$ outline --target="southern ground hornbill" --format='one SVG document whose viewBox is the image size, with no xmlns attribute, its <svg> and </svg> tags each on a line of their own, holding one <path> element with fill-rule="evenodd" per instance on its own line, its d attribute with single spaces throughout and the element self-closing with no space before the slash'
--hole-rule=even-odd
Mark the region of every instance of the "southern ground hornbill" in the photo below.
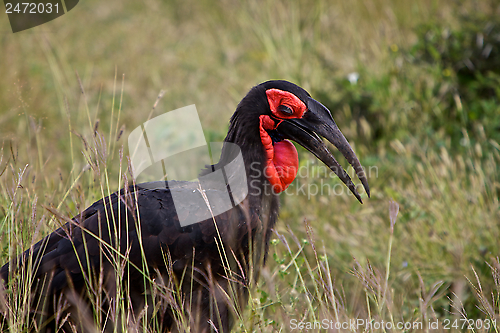
<svg viewBox="0 0 500 333">
<path fill-rule="evenodd" d="M 329 110 L 311 97 L 305 90 L 287 81 L 268 81 L 253 87 L 239 104 L 231 119 L 219 162 L 201 173 L 213 172 L 227 166 L 234 158 L 232 150 L 227 148 L 231 143 L 240 148 L 244 163 L 238 171 L 225 168 L 228 185 L 234 173 L 245 172 L 248 191 L 238 204 L 225 212 L 189 226 L 182 227 L 172 199 L 173 192 L 200 190 L 199 184 L 191 182 L 168 182 L 167 188 L 164 181 L 131 185 L 95 203 L 23 253 L 18 259 L 2 267 L 0 273 L 6 285 L 19 284 L 22 279 L 30 278 L 31 294 L 31 317 L 33 330 L 58 331 L 92 331 L 91 326 L 98 325 L 104 330 L 132 329 L 130 317 L 112 315 L 118 304 L 124 304 L 135 316 L 150 319 L 155 316 L 161 316 L 160 325 L 152 330 L 176 331 L 189 326 L 191 332 L 229 332 L 237 315 L 246 304 L 249 284 L 256 279 L 265 260 L 270 236 L 278 215 L 280 193 L 295 179 L 298 167 L 298 154 L 290 139 L 308 150 L 335 172 L 361 203 L 361 198 L 349 176 L 334 158 L 320 137 L 324 138 L 337 147 L 354 169 L 369 197 L 370 193 L 364 172 L 355 154 L 334 121 Z M 230 185 L 223 189 L 207 186 L 201 190 L 208 195 L 222 190 L 231 193 Z M 188 204 L 182 213 L 196 215 L 203 207 Z M 156 301 L 163 296 L 163 303 Z"/>
</svg>

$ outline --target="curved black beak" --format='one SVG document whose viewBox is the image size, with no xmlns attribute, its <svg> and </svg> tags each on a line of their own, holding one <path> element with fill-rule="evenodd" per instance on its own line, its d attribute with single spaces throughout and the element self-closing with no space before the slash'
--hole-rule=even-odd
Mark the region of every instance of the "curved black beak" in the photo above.
<svg viewBox="0 0 500 333">
<path fill-rule="evenodd" d="M 350 177 L 333 156 L 319 136 L 323 137 L 333 144 L 343 155 L 354 169 L 364 188 L 369 198 L 370 196 L 370 190 L 365 173 L 359 161 L 348 142 L 334 121 L 329 110 L 319 102 L 309 97 L 306 102 L 308 109 L 301 119 L 288 119 L 281 122 L 276 129 L 281 134 L 286 138 L 295 141 L 313 154 L 330 168 L 344 183 L 362 204 L 362 200 L 358 192 Z"/>
</svg>

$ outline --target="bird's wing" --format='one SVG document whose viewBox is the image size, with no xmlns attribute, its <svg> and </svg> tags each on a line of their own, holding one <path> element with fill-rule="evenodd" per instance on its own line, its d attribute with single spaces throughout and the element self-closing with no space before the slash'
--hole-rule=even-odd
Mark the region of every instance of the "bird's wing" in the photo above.
<svg viewBox="0 0 500 333">
<path fill-rule="evenodd" d="M 89 268 L 103 267 L 107 269 L 116 263 L 115 259 L 122 259 L 133 264 L 140 270 L 145 261 L 149 267 L 165 267 L 167 251 L 173 265 L 180 268 L 194 261 L 201 263 L 207 259 L 220 259 L 216 238 L 220 238 L 224 244 L 237 252 L 248 234 L 258 226 L 258 215 L 249 211 L 245 202 L 211 218 L 207 202 L 212 206 L 216 206 L 221 189 L 200 189 L 199 184 L 188 182 L 169 182 L 167 187 L 164 181 L 131 186 L 98 201 L 60 228 L 40 241 L 22 255 L 19 262 L 26 263 L 29 255 L 33 257 L 34 276 L 41 277 L 52 273 L 52 287 L 56 289 L 64 288 L 67 284 L 69 275 L 73 284 L 82 283 Z M 198 195 L 204 200 L 187 200 L 174 203 L 173 195 L 190 193 L 185 199 L 192 199 L 192 195 Z M 0 270 L 1 275 L 7 282 L 9 271 L 9 263 Z M 182 227 L 180 221 L 198 221 Z"/>
</svg>

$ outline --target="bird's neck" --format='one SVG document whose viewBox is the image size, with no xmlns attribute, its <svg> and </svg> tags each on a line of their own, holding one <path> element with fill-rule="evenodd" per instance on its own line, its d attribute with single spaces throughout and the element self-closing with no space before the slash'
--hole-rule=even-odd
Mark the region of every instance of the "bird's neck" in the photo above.
<svg viewBox="0 0 500 333">
<path fill-rule="evenodd" d="M 269 185 L 265 175 L 266 159 L 263 146 L 259 136 L 258 123 L 252 119 L 248 119 L 237 110 L 231 119 L 228 133 L 224 141 L 220 162 L 221 166 L 226 165 L 234 160 L 240 153 L 243 160 L 243 165 L 236 169 L 235 172 L 242 172 L 244 167 L 244 169 L 250 195 L 260 197 L 263 189 L 267 189 Z"/>
<path fill-rule="evenodd" d="M 248 103 L 239 105 L 231 120 L 228 135 L 226 136 L 220 164 L 230 163 L 236 157 L 235 150 L 242 155 L 250 194 L 255 190 L 256 194 L 260 194 L 264 190 L 276 194 L 285 190 L 296 177 L 298 166 L 298 158 L 296 149 L 290 141 L 284 139 L 275 130 L 275 123 L 269 116 L 263 115 L 257 118 L 250 108 L 258 106 L 263 107 L 260 103 L 254 101 L 254 105 Z"/>
</svg>

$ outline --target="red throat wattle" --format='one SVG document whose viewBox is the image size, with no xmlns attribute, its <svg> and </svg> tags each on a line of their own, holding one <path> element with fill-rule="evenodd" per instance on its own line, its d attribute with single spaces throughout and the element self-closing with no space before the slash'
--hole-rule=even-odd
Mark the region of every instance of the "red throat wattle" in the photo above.
<svg viewBox="0 0 500 333">
<path fill-rule="evenodd" d="M 266 161 L 265 174 L 272 186 L 275 193 L 279 193 L 285 190 L 292 183 L 296 176 L 298 169 L 298 155 L 295 147 L 289 140 L 283 140 L 273 144 L 272 140 L 266 130 L 274 130 L 277 126 L 269 116 L 265 115 L 260 115 L 260 137 L 265 149 Z"/>
</svg>

